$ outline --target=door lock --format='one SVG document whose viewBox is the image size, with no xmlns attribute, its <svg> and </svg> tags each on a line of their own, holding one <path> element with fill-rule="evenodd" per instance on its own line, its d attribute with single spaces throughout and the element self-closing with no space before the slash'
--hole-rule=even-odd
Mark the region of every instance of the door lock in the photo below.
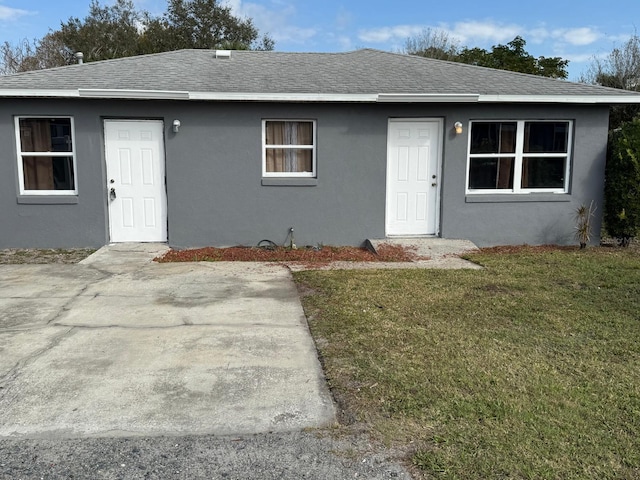
<svg viewBox="0 0 640 480">
<path fill-rule="evenodd" d="M 110 200 L 115 200 L 117 196 L 116 197 L 116 192 L 114 187 L 112 187 L 109 192 Z"/>
</svg>

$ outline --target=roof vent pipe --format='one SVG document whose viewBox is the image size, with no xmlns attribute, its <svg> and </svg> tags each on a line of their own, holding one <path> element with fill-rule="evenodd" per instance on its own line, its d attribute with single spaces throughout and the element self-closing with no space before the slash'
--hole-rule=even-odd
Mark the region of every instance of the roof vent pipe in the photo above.
<svg viewBox="0 0 640 480">
<path fill-rule="evenodd" d="M 227 59 L 231 58 L 231 50 L 215 50 L 215 58 L 222 58 Z"/>
<path fill-rule="evenodd" d="M 74 55 L 77 60 L 77 63 L 81 65 L 83 64 L 83 60 L 84 56 L 82 52 L 78 52 Z"/>
</svg>

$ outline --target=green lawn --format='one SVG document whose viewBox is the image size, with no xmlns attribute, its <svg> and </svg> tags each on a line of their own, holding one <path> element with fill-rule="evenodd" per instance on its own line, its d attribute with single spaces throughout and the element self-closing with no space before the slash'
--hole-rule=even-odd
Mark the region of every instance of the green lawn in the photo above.
<svg viewBox="0 0 640 480">
<path fill-rule="evenodd" d="M 331 386 L 342 407 L 357 421 L 366 423 L 376 438 L 412 450 L 409 459 L 427 478 L 582 478 L 607 479 L 640 478 L 640 257 L 638 253 L 605 247 L 586 250 L 538 252 L 528 248 L 512 254 L 476 253 L 468 258 L 485 266 L 485 270 L 309 271 L 294 274 L 306 293 L 302 300 Z"/>
</svg>

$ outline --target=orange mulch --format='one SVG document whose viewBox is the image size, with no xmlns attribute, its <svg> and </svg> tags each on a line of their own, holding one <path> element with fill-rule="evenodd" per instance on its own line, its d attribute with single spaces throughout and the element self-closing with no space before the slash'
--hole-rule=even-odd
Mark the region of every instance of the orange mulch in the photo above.
<svg viewBox="0 0 640 480">
<path fill-rule="evenodd" d="M 397 245 L 383 244 L 378 249 L 378 255 L 364 248 L 324 246 L 320 248 L 309 247 L 294 249 L 282 247 L 265 248 L 259 247 L 231 247 L 225 248 L 207 247 L 195 249 L 177 250 L 170 250 L 162 256 L 154 259 L 158 262 L 187 262 L 210 261 L 245 261 L 268 262 L 304 262 L 310 264 L 321 264 L 339 261 L 362 262 L 409 262 L 426 259 L 417 256 L 413 249 Z"/>
</svg>

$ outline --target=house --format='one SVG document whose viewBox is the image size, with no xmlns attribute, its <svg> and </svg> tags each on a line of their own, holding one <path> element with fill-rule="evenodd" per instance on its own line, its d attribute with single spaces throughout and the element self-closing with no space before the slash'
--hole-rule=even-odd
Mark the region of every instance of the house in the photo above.
<svg viewBox="0 0 640 480">
<path fill-rule="evenodd" d="M 264 238 L 282 244 L 293 227 L 297 244 L 361 245 L 366 239 L 396 236 L 437 236 L 470 239 L 479 245 L 573 243 L 575 209 L 582 203 L 597 205 L 594 233 L 600 230 L 609 105 L 640 103 L 640 94 L 431 59 L 366 49 L 344 53 L 288 53 L 253 51 L 184 50 L 0 76 L 0 247 L 95 247 L 114 242 L 168 242 L 172 247 L 254 245 Z"/>
</svg>

